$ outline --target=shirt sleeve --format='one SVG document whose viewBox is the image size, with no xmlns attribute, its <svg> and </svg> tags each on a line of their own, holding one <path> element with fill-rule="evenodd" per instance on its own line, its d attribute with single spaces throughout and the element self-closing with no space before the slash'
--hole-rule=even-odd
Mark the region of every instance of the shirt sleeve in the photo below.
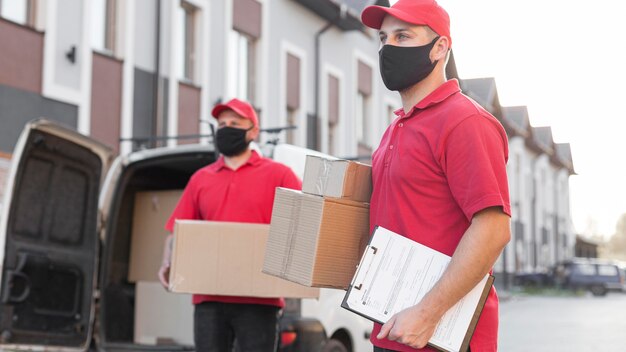
<svg viewBox="0 0 626 352">
<path fill-rule="evenodd" d="M 174 224 L 176 219 L 195 220 L 199 220 L 201 219 L 197 202 L 196 193 L 195 178 L 192 177 L 185 188 L 175 208 L 167 222 L 165 228 L 168 232 L 173 232 Z"/>
<path fill-rule="evenodd" d="M 295 174 L 291 169 L 285 166 L 285 170 L 281 183 L 280 187 L 288 188 L 290 189 L 297 190 L 301 190 L 302 188 L 302 182 Z"/>
<path fill-rule="evenodd" d="M 478 212 L 489 207 L 500 206 L 507 215 L 511 216 L 506 164 L 508 157 L 508 141 L 503 128 L 496 120 L 489 117 L 476 114 L 465 119 L 452 129 L 445 142 L 445 147 L 442 157 L 442 165 L 447 178 L 451 193 L 469 221 Z"/>
</svg>

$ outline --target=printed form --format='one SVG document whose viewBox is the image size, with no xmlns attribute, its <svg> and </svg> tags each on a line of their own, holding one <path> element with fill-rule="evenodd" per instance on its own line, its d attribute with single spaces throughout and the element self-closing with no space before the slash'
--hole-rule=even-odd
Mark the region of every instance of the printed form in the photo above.
<svg viewBox="0 0 626 352">
<path fill-rule="evenodd" d="M 440 278 L 450 262 L 451 257 L 381 227 L 377 227 L 368 246 L 342 305 L 346 308 L 380 323 L 385 323 L 396 313 L 406 308 L 416 305 Z M 468 330 L 480 301 L 491 285 L 490 275 L 486 275 L 482 281 L 444 315 L 437 327 L 433 337 L 429 342 L 433 346 L 449 351 L 458 351 L 464 343 L 469 341 L 473 327 L 467 340 Z"/>
</svg>

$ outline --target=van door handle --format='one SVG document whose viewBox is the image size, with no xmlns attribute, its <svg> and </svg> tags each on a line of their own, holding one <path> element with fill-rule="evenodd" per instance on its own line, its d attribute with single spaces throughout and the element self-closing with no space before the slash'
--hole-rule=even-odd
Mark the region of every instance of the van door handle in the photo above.
<svg viewBox="0 0 626 352">
<path fill-rule="evenodd" d="M 21 272 L 17 271 L 8 270 L 5 277 L 4 284 L 5 289 L 2 293 L 2 303 L 22 303 L 27 299 L 30 294 L 31 290 L 31 282 L 29 277 L 25 274 Z M 23 280 L 23 289 L 20 294 L 16 296 L 12 295 L 13 288 L 15 284 L 18 280 Z"/>
</svg>

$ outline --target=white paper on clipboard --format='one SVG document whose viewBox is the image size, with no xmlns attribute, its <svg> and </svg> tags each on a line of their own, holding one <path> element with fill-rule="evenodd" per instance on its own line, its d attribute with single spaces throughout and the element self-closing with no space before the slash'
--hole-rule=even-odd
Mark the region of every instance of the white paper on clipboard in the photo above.
<svg viewBox="0 0 626 352">
<path fill-rule="evenodd" d="M 450 257 L 382 227 L 377 227 L 363 256 L 360 264 L 342 304 L 343 307 L 372 320 L 383 324 L 396 313 L 406 308 L 416 305 L 435 284 L 446 269 L 451 259 Z M 487 274 L 483 280 L 443 316 L 429 344 L 445 351 L 459 351 L 468 343 L 494 278 Z"/>
</svg>

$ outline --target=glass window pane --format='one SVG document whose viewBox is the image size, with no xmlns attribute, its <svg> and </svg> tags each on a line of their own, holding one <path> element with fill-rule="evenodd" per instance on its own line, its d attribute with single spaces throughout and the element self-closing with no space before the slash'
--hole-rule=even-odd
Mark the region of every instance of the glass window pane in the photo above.
<svg viewBox="0 0 626 352">
<path fill-rule="evenodd" d="M 177 59 L 177 66 L 176 73 L 178 78 L 183 79 L 187 78 L 185 74 L 186 72 L 186 58 L 185 54 L 186 50 L 186 19 L 185 10 L 179 6 L 176 13 L 177 19 L 177 24 L 176 24 L 178 36 L 178 49 L 176 53 Z"/>
<path fill-rule="evenodd" d="M 248 93 L 248 59 L 249 55 L 248 52 L 248 41 L 246 37 L 242 35 L 239 35 L 238 42 L 238 52 L 237 61 L 238 65 L 237 80 L 238 87 L 237 92 L 238 97 L 245 100 L 249 100 Z"/>
<path fill-rule="evenodd" d="M 599 275 L 604 276 L 616 276 L 617 274 L 617 267 L 610 265 L 599 265 L 598 268 Z"/>
<path fill-rule="evenodd" d="M 28 8 L 27 3 L 28 0 L 2 0 L 1 3 L 1 16 L 9 20 L 22 24 L 26 24 L 27 20 L 27 12 Z"/>
<path fill-rule="evenodd" d="M 364 118 L 365 120 L 364 113 L 364 105 L 365 99 L 362 93 L 359 92 L 357 95 L 357 99 L 355 109 L 356 107 L 356 122 L 357 142 L 363 142 L 365 136 L 364 131 L 365 123 Z"/>
<path fill-rule="evenodd" d="M 595 275 L 595 269 L 594 265 L 588 264 L 579 264 L 575 266 L 579 274 L 583 275 L 587 275 L 592 276 L 590 275 Z"/>
<path fill-rule="evenodd" d="M 102 50 L 106 49 L 105 41 L 106 35 L 106 14 L 107 0 L 91 0 L 92 11 L 91 22 L 92 23 L 91 32 L 91 37 L 92 47 L 98 50 Z"/>
</svg>

